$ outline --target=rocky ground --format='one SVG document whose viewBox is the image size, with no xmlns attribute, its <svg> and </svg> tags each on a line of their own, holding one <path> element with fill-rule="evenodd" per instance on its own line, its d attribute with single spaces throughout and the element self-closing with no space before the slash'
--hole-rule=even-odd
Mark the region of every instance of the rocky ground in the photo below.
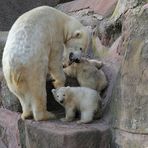
<svg viewBox="0 0 148 148">
<path fill-rule="evenodd" d="M 107 76 L 109 84 L 106 90 L 102 94 L 104 109 L 103 117 L 99 120 L 91 124 L 83 125 L 78 125 L 74 122 L 65 124 L 58 120 L 43 122 L 36 122 L 31 120 L 23 121 L 20 118 L 20 113 L 15 113 L 22 110 L 19 103 L 15 96 L 10 93 L 5 83 L 2 72 L 0 73 L 1 87 L 0 89 L 1 93 L 0 105 L 1 103 L 0 114 L 0 148 L 21 148 L 19 147 L 28 148 L 56 148 L 77 148 L 75 147 L 85 148 L 144 148 L 148 147 L 148 97 L 148 53 L 148 5 L 147 1 L 137 0 L 91 0 L 93 1 L 85 0 L 76 0 L 74 1 L 58 5 L 57 4 L 56 8 L 66 13 L 75 17 L 81 21 L 83 25 L 87 26 L 92 36 L 87 56 L 91 58 L 97 58 L 104 62 L 103 70 Z M 52 95 L 49 90 L 53 88 L 49 79 L 47 82 L 48 102 L 48 110 L 55 111 L 58 117 L 63 116 L 63 110 L 53 99 Z M 3 47 L 5 43 L 7 35 L 7 32 L 1 32 L 0 37 L 0 52 L 2 56 Z M 69 78 L 67 84 L 77 85 L 76 81 Z"/>
</svg>

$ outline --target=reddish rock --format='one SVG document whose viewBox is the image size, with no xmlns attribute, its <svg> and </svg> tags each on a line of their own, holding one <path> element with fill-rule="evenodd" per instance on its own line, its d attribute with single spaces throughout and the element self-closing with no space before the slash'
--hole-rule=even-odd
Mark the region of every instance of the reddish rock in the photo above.
<svg viewBox="0 0 148 148">
<path fill-rule="evenodd" d="M 97 120 L 90 124 L 77 125 L 76 122 L 66 123 L 58 120 L 50 121 L 34 122 L 36 121 L 30 120 L 22 121 L 19 114 L 14 112 L 9 111 L 5 109 L 0 108 L 0 148 L 54 148 L 77 148 L 75 147 L 84 148 L 109 148 L 111 138 L 109 126 L 105 124 L 103 120 Z"/>
<path fill-rule="evenodd" d="M 113 11 L 116 5 L 117 1 L 118 0 L 99 0 L 99 2 L 98 3 L 94 5 L 92 3 L 91 9 L 92 9 L 97 13 L 104 16 L 108 16 L 108 15 L 112 14 Z"/>
<path fill-rule="evenodd" d="M 84 148 L 109 148 L 110 142 L 110 132 L 109 127 L 102 122 L 96 121 L 94 123 L 90 124 L 77 125 L 75 122 L 67 123 L 66 123 L 59 121 L 36 122 L 27 120 L 29 121 L 21 122 L 19 124 L 19 128 L 20 126 L 21 133 L 20 133 L 22 138 L 21 140 L 22 148 L 25 144 L 27 148 L 55 148 L 77 148 L 75 147 Z"/>
<path fill-rule="evenodd" d="M 63 4 L 65 5 L 60 6 L 62 11 L 69 13 L 69 12 L 78 11 L 80 10 L 89 8 L 91 11 L 95 11 L 94 12 L 99 14 L 105 17 L 106 16 L 110 15 L 113 11 L 117 2 L 117 0 L 90 0 L 92 1 L 88 0 L 78 0 L 70 2 Z"/>
<path fill-rule="evenodd" d="M 0 108 L 0 148 L 21 148 L 19 139 L 18 124 L 18 120 L 20 119 L 20 115 L 17 114 L 17 113 L 9 111 L 9 110 L 4 109 Z"/>
</svg>

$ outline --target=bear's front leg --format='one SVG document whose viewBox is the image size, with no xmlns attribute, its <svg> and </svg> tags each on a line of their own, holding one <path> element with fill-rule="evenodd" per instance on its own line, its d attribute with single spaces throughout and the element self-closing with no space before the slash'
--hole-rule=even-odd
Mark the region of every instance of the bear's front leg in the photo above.
<svg viewBox="0 0 148 148">
<path fill-rule="evenodd" d="M 63 71 L 62 61 L 63 53 L 63 46 L 61 43 L 59 46 L 57 42 L 57 45 L 55 45 L 50 54 L 49 61 L 49 72 L 54 80 L 56 80 L 53 83 L 54 87 L 57 88 L 63 87 L 65 83 L 66 77 L 65 79 L 65 75 Z"/>
<path fill-rule="evenodd" d="M 73 121 L 73 120 L 75 116 L 75 110 L 73 108 L 67 107 L 66 108 L 66 117 L 65 118 L 61 118 L 61 121 L 65 121 L 63 122 L 67 121 L 68 122 Z"/>
<path fill-rule="evenodd" d="M 65 75 L 63 71 L 62 65 L 59 64 L 58 67 L 57 64 L 56 64 L 57 67 L 51 68 L 50 67 L 52 78 L 56 81 L 53 81 L 53 84 L 55 88 L 57 88 L 64 87 L 66 78 L 65 79 Z"/>
</svg>

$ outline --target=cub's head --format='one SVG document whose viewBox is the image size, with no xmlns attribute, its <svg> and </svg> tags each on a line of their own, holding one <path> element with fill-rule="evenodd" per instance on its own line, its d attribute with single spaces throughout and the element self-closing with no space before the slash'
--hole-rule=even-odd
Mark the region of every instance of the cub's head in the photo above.
<svg viewBox="0 0 148 148">
<path fill-rule="evenodd" d="M 64 105 L 66 96 L 68 95 L 66 93 L 67 87 L 63 87 L 56 89 L 52 89 L 52 93 L 56 101 L 62 105 Z"/>
<path fill-rule="evenodd" d="M 71 62 L 75 62 L 79 61 L 82 55 L 86 53 L 88 46 L 90 38 L 88 31 L 83 25 L 78 22 L 76 24 L 76 21 L 73 21 L 73 23 L 71 22 L 67 28 L 68 28 L 66 33 L 65 42 L 64 56 L 64 60 L 67 61 Z"/>
</svg>

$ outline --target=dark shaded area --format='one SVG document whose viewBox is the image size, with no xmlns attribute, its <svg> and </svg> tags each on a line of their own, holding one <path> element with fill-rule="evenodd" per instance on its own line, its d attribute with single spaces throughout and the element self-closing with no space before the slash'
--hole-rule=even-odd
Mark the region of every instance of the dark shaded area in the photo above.
<svg viewBox="0 0 148 148">
<path fill-rule="evenodd" d="M 53 6 L 55 6 L 61 2 L 63 2 L 61 3 L 65 2 L 69 0 L 0 0 L 0 30 L 2 31 L 6 31 L 10 30 L 10 28 L 17 18 L 25 12 L 30 10 L 36 7 L 44 5 Z"/>
<path fill-rule="evenodd" d="M 48 79 L 46 82 L 47 97 L 47 109 L 50 111 L 55 111 L 62 112 L 60 111 L 64 112 L 64 108 L 60 105 L 58 105 L 60 104 L 56 102 L 53 96 L 51 91 L 54 87 L 51 81 L 51 80 Z M 67 77 L 66 82 L 66 84 L 64 85 L 69 86 L 79 86 L 79 85 L 76 79 L 69 77 Z"/>
</svg>

